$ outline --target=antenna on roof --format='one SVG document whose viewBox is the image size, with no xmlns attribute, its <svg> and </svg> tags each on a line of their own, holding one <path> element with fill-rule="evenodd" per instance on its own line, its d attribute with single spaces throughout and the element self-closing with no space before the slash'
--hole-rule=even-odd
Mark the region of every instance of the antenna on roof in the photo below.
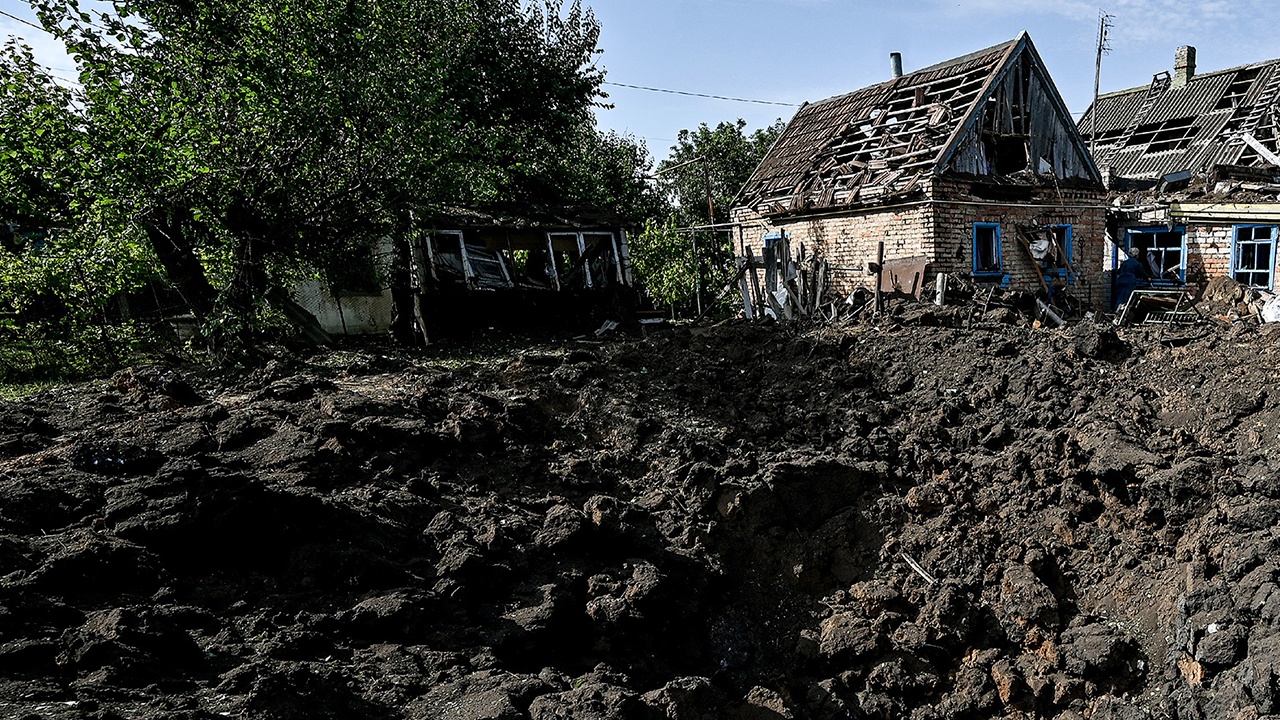
<svg viewBox="0 0 1280 720">
<path fill-rule="evenodd" d="M 1097 116 L 1098 112 L 1097 103 L 1099 94 L 1101 65 L 1103 55 L 1109 53 L 1111 49 L 1109 43 L 1109 31 L 1113 26 L 1114 16 L 1105 12 L 1105 10 L 1100 10 L 1095 69 L 1095 78 L 1093 104 L 1090 116 L 1091 121 L 1090 138 L 1090 155 L 1096 155 L 1097 123 Z"/>
</svg>

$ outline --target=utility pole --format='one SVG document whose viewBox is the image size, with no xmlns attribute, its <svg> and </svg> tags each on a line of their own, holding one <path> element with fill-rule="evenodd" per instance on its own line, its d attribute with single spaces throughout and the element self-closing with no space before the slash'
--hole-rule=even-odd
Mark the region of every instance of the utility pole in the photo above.
<svg viewBox="0 0 1280 720">
<path fill-rule="evenodd" d="M 1100 72 L 1103 55 L 1111 50 L 1108 44 L 1108 34 L 1113 25 L 1114 16 L 1109 14 L 1104 11 L 1100 11 L 1095 68 L 1095 79 L 1092 109 L 1090 115 L 1091 122 L 1090 135 L 1090 154 L 1095 156 L 1096 161 L 1097 117 L 1097 104 L 1100 87 Z"/>
<path fill-rule="evenodd" d="M 709 157 L 704 156 L 698 156 L 689 160 L 656 171 L 648 177 L 656 179 L 664 173 L 701 162 L 703 166 L 708 210 L 708 229 L 712 235 L 713 245 L 715 234 L 714 208 Z M 690 230 L 691 250 L 696 284 L 695 293 L 697 311 L 700 317 L 702 313 L 702 279 L 701 266 L 698 259 L 697 229 Z"/>
</svg>

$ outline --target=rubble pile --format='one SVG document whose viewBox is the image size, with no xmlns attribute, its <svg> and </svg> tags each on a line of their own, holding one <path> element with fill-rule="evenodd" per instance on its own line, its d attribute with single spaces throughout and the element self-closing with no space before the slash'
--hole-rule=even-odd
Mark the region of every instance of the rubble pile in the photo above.
<svg viewBox="0 0 1280 720">
<path fill-rule="evenodd" d="M 1063 332 L 978 321 L 968 328 L 892 320 L 812 331 L 745 324 L 663 330 L 645 338 L 533 348 L 508 358 L 449 366 L 403 357 L 339 354 L 277 364 L 237 384 L 165 368 L 137 368 L 103 382 L 46 391 L 0 406 L 0 717 L 155 718 L 747 719 L 876 717 L 1251 718 L 1280 712 L 1279 399 L 1272 390 L 1280 342 L 1269 326 L 1224 328 L 1174 349 L 1133 330 L 1085 322 Z"/>
</svg>

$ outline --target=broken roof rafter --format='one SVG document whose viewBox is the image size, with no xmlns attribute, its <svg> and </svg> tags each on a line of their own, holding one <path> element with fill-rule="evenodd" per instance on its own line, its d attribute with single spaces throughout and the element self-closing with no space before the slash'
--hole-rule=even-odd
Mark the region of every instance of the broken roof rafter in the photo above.
<svg viewBox="0 0 1280 720">
<path fill-rule="evenodd" d="M 966 167 L 978 164 L 991 173 L 986 160 L 973 160 L 984 152 L 972 136 L 980 130 L 988 101 L 999 96 L 1001 132 L 1019 134 L 1048 158 L 1056 172 L 1066 166 L 1073 176 L 1100 182 L 1100 176 L 1026 32 L 1014 40 L 878 84 L 801 107 L 739 194 L 736 204 L 747 204 L 769 213 L 810 211 L 831 205 L 898 196 L 920 187 L 923 177 L 957 170 L 950 163 L 962 145 L 966 147 Z M 1045 138 L 1033 135 L 1035 111 L 1058 115 L 1043 124 L 1052 127 Z M 1038 167 L 1030 156 L 1025 156 L 1017 170 Z M 1056 156 L 1061 152 L 1073 153 L 1069 162 Z"/>
</svg>

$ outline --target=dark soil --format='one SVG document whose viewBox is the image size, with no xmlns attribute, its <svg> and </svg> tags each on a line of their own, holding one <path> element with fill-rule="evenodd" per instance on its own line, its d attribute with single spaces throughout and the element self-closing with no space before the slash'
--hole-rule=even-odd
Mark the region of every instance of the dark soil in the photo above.
<svg viewBox="0 0 1280 720">
<path fill-rule="evenodd" d="M 1253 718 L 1280 713 L 1280 415 L 1280 333 L 1242 327 L 1214 331 L 1175 349 L 1151 335 L 1086 324 L 1062 331 L 983 323 L 965 331 L 935 317 L 804 333 L 742 325 L 670 330 L 641 340 L 544 345 L 503 360 L 448 366 L 407 357 L 347 353 L 274 364 L 238 384 L 162 367 L 128 370 L 105 382 L 47 391 L 0 406 L 0 718 L 409 718 L 465 720 L 881 718 Z"/>
</svg>

